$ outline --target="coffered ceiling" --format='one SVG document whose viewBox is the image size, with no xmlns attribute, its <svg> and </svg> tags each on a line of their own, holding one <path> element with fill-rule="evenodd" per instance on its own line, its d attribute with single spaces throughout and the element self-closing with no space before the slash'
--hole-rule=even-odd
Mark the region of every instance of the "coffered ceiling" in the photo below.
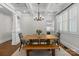
<svg viewBox="0 0 79 59">
<path fill-rule="evenodd" d="M 56 14 L 57 13 L 72 3 L 40 3 L 39 8 L 40 14 L 43 16 L 45 16 L 49 14 Z M 11 3 L 11 4 L 15 9 L 17 11 L 21 12 L 23 14 L 30 14 L 34 16 L 36 16 L 38 11 L 38 7 L 37 3 Z"/>
<path fill-rule="evenodd" d="M 65 8 L 71 4 L 72 3 L 40 3 L 39 6 L 39 11 L 42 17 L 44 17 L 45 20 L 42 21 L 44 22 L 39 22 L 43 24 L 44 23 L 45 26 L 48 27 L 52 27 L 50 28 L 54 27 L 54 15 L 58 13 Z M 37 16 L 38 12 L 38 4 L 36 3 L 4 3 L 0 5 L 4 6 L 11 11 L 12 11 L 12 13 L 20 15 L 24 15 L 23 16 L 27 14 L 31 15 L 33 17 Z M 1 10 L 3 11 L 2 8 Z M 9 13 L 8 11 L 7 13 Z M 4 10 L 5 12 L 5 9 Z"/>
</svg>

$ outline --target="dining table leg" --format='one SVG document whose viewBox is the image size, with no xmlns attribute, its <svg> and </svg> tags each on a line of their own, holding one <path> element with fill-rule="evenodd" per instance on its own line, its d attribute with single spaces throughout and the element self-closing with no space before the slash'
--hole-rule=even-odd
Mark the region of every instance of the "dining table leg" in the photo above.
<svg viewBox="0 0 79 59">
<path fill-rule="evenodd" d="M 52 56 L 55 56 L 55 49 L 52 49 Z"/>
<path fill-rule="evenodd" d="M 29 56 L 29 50 L 26 50 L 26 55 Z"/>
</svg>

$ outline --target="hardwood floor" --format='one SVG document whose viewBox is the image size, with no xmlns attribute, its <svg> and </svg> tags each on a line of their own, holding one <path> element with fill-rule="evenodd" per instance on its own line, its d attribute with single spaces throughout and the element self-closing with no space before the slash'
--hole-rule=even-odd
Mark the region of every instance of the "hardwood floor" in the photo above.
<svg viewBox="0 0 79 59">
<path fill-rule="evenodd" d="M 11 45 L 11 40 L 8 41 L 1 44 L 0 45 L 0 56 L 9 56 L 13 54 L 19 47 L 19 43 L 18 45 Z"/>
<path fill-rule="evenodd" d="M 0 45 L 0 56 L 10 56 L 19 48 L 19 44 L 17 45 L 11 45 L 11 40 L 8 41 L 1 44 Z M 79 56 L 79 54 L 78 54 L 72 50 L 66 47 L 62 44 L 60 46 L 66 51 L 72 55 L 73 56 Z"/>
</svg>

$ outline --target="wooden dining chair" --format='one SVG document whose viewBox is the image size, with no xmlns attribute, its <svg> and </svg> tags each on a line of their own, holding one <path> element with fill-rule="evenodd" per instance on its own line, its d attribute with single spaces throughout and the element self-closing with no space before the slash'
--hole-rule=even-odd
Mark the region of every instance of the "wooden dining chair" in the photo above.
<svg viewBox="0 0 79 59">
<path fill-rule="evenodd" d="M 20 43 L 20 47 L 19 52 L 22 46 L 23 44 L 23 46 L 29 43 L 29 41 L 24 40 L 23 37 L 22 33 L 19 33 Z"/>
<path fill-rule="evenodd" d="M 46 42 L 45 40 L 46 44 L 50 45 L 48 44 L 50 44 L 50 40 L 46 40 Z M 50 31 L 47 31 L 47 35 L 50 35 L 51 34 Z"/>
<path fill-rule="evenodd" d="M 56 35 L 58 38 L 56 42 L 59 46 L 60 44 L 60 33 L 58 31 Z"/>
<path fill-rule="evenodd" d="M 51 34 L 48 30 L 47 33 L 49 36 Z"/>
</svg>

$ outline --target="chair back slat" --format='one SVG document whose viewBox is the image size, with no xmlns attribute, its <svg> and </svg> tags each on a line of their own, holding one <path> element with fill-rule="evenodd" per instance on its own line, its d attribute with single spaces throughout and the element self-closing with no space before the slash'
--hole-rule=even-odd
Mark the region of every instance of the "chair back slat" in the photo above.
<svg viewBox="0 0 79 59">
<path fill-rule="evenodd" d="M 19 33 L 20 42 L 21 41 L 22 41 L 23 36 L 22 33 Z"/>
</svg>

